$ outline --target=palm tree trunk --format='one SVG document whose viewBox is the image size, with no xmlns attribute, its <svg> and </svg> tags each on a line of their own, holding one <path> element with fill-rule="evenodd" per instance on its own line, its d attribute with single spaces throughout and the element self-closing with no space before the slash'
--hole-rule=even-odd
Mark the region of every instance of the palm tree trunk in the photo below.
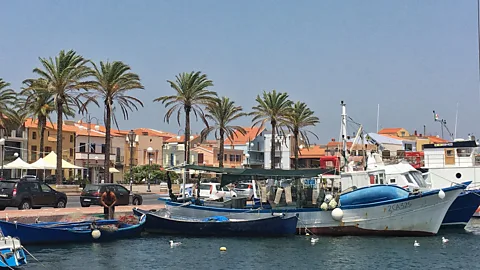
<svg viewBox="0 0 480 270">
<path fill-rule="evenodd" d="M 110 155 L 111 147 L 110 149 L 111 141 L 111 109 L 110 104 L 105 104 L 106 108 L 105 124 L 106 128 L 105 141 L 105 146 L 104 167 L 104 179 L 105 183 L 110 183 L 109 179 L 110 174 L 109 170 L 110 166 Z"/>
<path fill-rule="evenodd" d="M 221 158 L 219 160 L 219 167 L 222 168 L 224 167 L 224 130 L 222 129 L 221 128 L 219 132 L 220 134 L 220 145 L 219 154 Z"/>
<path fill-rule="evenodd" d="M 44 138 L 46 126 L 46 120 L 47 120 L 45 116 L 39 116 L 38 119 L 38 127 L 40 135 L 39 151 L 39 156 L 41 159 L 44 155 Z M 42 170 L 37 170 L 37 172 L 41 179 L 44 179 L 44 171 Z"/>
<path fill-rule="evenodd" d="M 63 179 L 62 162 L 62 139 L 63 117 L 63 104 L 60 102 L 58 102 L 57 107 L 57 151 L 56 177 L 56 182 L 58 185 L 62 184 Z"/>
<path fill-rule="evenodd" d="M 275 169 L 275 137 L 276 121 L 271 121 L 272 130 L 271 147 L 270 157 L 271 161 L 271 169 Z"/>
<path fill-rule="evenodd" d="M 299 132 L 298 130 L 294 130 L 294 159 L 295 157 L 294 168 L 296 170 L 298 170 L 299 158 L 299 153 L 298 136 Z"/>
<path fill-rule="evenodd" d="M 187 106 L 188 107 L 185 107 L 186 118 L 185 119 L 185 130 L 184 134 L 185 138 L 184 137 L 185 156 L 185 160 L 186 164 L 190 164 L 190 147 L 189 143 L 190 133 L 190 116 L 191 108 Z"/>
<path fill-rule="evenodd" d="M 39 156 L 41 159 L 44 155 L 44 138 L 46 126 L 46 117 L 44 116 L 39 116 L 38 119 L 38 127 L 40 135 L 39 150 L 40 151 Z"/>
</svg>

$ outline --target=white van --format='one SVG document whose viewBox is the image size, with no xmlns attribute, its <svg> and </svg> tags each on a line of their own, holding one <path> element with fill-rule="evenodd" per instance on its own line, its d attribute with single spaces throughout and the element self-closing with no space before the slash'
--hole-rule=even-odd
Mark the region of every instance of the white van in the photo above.
<svg viewBox="0 0 480 270">
<path fill-rule="evenodd" d="M 224 200 L 228 200 L 232 198 L 233 197 L 237 197 L 237 196 L 236 192 L 225 187 L 220 187 L 222 186 L 218 183 L 201 183 L 200 186 L 200 197 L 205 198 L 216 199 L 223 198 Z"/>
</svg>

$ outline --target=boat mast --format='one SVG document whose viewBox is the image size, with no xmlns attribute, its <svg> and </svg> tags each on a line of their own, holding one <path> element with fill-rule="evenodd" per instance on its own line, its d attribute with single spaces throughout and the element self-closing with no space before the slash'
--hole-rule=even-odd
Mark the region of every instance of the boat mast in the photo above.
<svg viewBox="0 0 480 270">
<path fill-rule="evenodd" d="M 454 139 L 458 138 L 457 137 L 457 129 L 458 115 L 458 111 L 459 103 L 457 102 L 456 114 L 455 121 L 454 135 Z"/>
<path fill-rule="evenodd" d="M 341 129 L 342 149 L 344 160 L 344 166 L 347 166 L 348 162 L 347 145 L 347 134 L 346 127 L 347 123 L 346 104 L 342 101 L 341 100 L 342 111 L 342 115 Z"/>
<path fill-rule="evenodd" d="M 376 129 L 377 127 L 377 134 L 379 131 L 379 122 L 380 108 L 380 104 L 378 104 L 377 109 L 377 124 Z"/>
</svg>

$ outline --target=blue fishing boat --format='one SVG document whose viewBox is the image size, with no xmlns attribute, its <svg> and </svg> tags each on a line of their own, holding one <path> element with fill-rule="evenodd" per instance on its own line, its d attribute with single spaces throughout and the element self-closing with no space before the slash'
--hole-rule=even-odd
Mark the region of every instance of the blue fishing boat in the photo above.
<svg viewBox="0 0 480 270">
<path fill-rule="evenodd" d="M 27 224 L 12 222 L 0 221 L 0 228 L 3 234 L 9 236 L 19 238 L 23 244 L 53 244 L 68 243 L 91 242 L 100 242 L 111 241 L 126 238 L 136 237 L 140 235 L 145 224 L 146 216 L 139 216 L 139 224 L 128 224 L 120 222 L 116 220 L 73 222 L 51 222 L 32 224 Z"/>
<path fill-rule="evenodd" d="M 459 195 L 450 207 L 447 212 L 442 223 L 442 226 L 454 227 L 458 227 L 462 228 L 466 226 L 473 215 L 478 208 L 480 204 L 480 189 L 474 190 L 466 190 Z"/>
<path fill-rule="evenodd" d="M 10 269 L 19 267 L 27 264 L 26 255 L 22 245 L 21 244 L 19 239 L 10 237 L 0 237 L 0 269 Z"/>
<path fill-rule="evenodd" d="M 145 230 L 148 232 L 168 234 L 190 235 L 201 236 L 230 236 L 234 237 L 241 236 L 248 236 L 271 237 L 291 235 L 295 235 L 298 219 L 298 215 L 291 216 L 279 215 L 262 216 L 258 218 L 249 220 L 241 219 L 233 219 L 222 216 L 216 216 L 200 219 L 181 217 L 172 217 L 168 215 L 145 211 L 140 209 L 134 209 L 135 215 L 146 215 L 146 219 Z"/>
</svg>

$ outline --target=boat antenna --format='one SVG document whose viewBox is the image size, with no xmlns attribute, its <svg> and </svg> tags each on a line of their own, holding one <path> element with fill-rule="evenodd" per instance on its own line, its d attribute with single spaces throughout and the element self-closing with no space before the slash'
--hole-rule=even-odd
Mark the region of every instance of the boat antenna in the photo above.
<svg viewBox="0 0 480 270">
<path fill-rule="evenodd" d="M 478 0 L 477 1 L 477 37 L 478 55 L 478 62 L 479 86 L 479 102 L 480 100 L 480 1 Z"/>
<path fill-rule="evenodd" d="M 377 124 L 376 129 L 377 127 L 377 134 L 379 131 L 379 123 L 380 109 L 380 104 L 378 104 L 377 109 Z"/>
<path fill-rule="evenodd" d="M 438 114 L 437 114 L 434 109 L 433 113 L 434 115 L 434 121 L 436 122 L 440 122 L 441 126 L 441 128 L 442 140 L 444 137 L 444 129 L 446 129 L 452 141 L 454 140 L 453 135 L 446 125 L 447 123 L 445 119 L 439 119 L 439 118 Z"/>
</svg>

